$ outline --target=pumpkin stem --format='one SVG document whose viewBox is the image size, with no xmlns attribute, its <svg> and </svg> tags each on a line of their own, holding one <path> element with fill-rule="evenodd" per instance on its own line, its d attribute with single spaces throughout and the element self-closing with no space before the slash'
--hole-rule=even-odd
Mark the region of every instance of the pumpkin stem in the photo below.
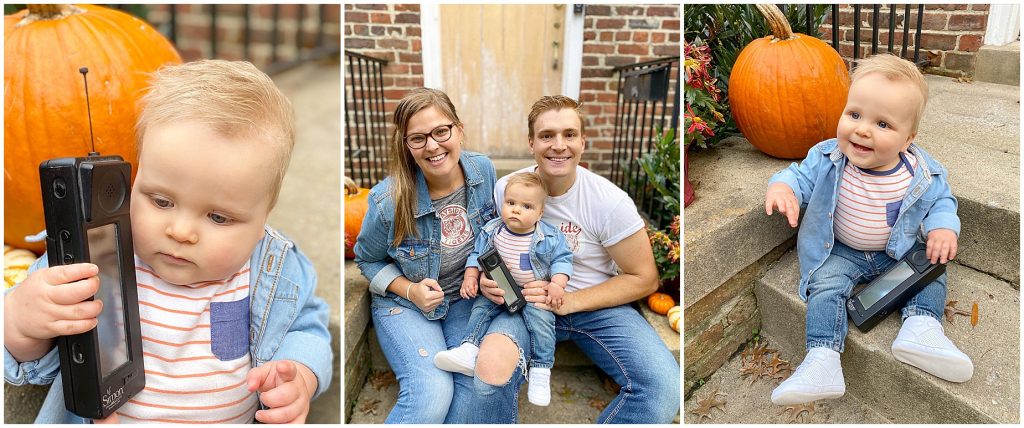
<svg viewBox="0 0 1024 428">
<path fill-rule="evenodd" d="M 351 179 L 346 176 L 343 176 L 343 181 L 345 189 L 345 195 L 354 195 L 358 193 L 359 189 L 355 182 Z"/>
<path fill-rule="evenodd" d="M 781 11 L 775 4 L 757 4 L 756 7 L 766 19 L 776 40 L 788 40 L 796 38 L 792 30 L 790 25 Z"/>
<path fill-rule="evenodd" d="M 16 28 L 38 21 L 60 19 L 85 12 L 85 10 L 74 5 L 60 4 L 62 5 L 38 4 L 27 4 L 28 13 L 16 26 Z"/>
</svg>

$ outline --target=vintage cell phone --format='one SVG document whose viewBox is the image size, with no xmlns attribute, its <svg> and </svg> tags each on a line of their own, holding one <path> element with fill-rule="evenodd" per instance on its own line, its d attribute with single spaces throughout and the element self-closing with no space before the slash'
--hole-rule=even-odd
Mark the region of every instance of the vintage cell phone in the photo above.
<svg viewBox="0 0 1024 428">
<path fill-rule="evenodd" d="M 931 264 L 927 257 L 925 248 L 910 251 L 905 257 L 892 267 L 849 298 L 846 303 L 849 316 L 860 331 L 867 332 L 890 313 L 898 309 L 910 298 L 945 272 L 945 264 Z"/>
<path fill-rule="evenodd" d="M 505 306 L 509 313 L 515 313 L 527 304 L 519 288 L 511 274 L 508 270 L 500 256 L 494 248 L 492 248 L 478 257 L 478 262 L 488 276 L 495 281 L 504 292 Z"/>
<path fill-rule="evenodd" d="M 92 151 L 87 157 L 49 159 L 39 165 L 45 222 L 48 262 L 52 266 L 89 262 L 99 267 L 100 288 L 96 295 L 104 304 L 96 327 L 85 333 L 57 338 L 65 404 L 67 409 L 80 416 L 95 419 L 105 418 L 145 387 L 145 381 L 130 216 L 130 189 L 131 165 L 118 156 L 102 156 Z"/>
</svg>

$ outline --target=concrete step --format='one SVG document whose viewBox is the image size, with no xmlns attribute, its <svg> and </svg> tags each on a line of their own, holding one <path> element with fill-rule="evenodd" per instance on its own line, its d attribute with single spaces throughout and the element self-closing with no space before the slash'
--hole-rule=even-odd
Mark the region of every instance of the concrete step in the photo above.
<svg viewBox="0 0 1024 428">
<path fill-rule="evenodd" d="M 778 385 L 779 381 L 762 378 L 754 381 L 749 377 L 743 377 L 740 370 L 742 366 L 741 355 L 737 353 L 713 375 L 685 401 L 684 406 L 686 410 L 684 424 L 694 424 L 702 422 L 720 424 L 744 424 L 789 423 L 793 417 L 793 408 L 787 411 L 786 406 L 775 406 L 770 401 L 771 392 Z M 879 414 L 851 394 L 836 400 L 823 400 L 815 403 L 814 414 L 806 414 L 796 421 L 804 423 L 857 424 L 869 424 L 892 423 L 887 419 Z M 718 399 L 726 401 L 725 407 L 712 410 L 710 420 L 690 412 L 698 407 L 700 401 L 709 396 L 716 390 L 724 395 L 719 395 Z M 771 348 L 776 348 L 776 340 L 761 334 L 759 344 L 764 344 Z M 782 354 L 780 358 L 791 361 L 794 355 Z"/>
<path fill-rule="evenodd" d="M 887 418 L 898 423 L 1018 423 L 1020 407 L 1019 380 L 1020 293 L 1005 281 L 953 262 L 948 268 L 948 299 L 959 301 L 958 307 L 969 311 L 973 303 L 978 302 L 980 315 L 978 324 L 973 328 L 966 317 L 956 317 L 953 322 L 944 322 L 945 332 L 955 344 L 973 360 L 975 367 L 974 376 L 970 381 L 960 384 L 944 381 L 920 370 L 895 360 L 889 349 L 900 327 L 899 316 L 890 316 L 866 335 L 851 325 L 842 360 L 848 392 Z M 804 357 L 806 305 L 798 297 L 796 291 L 799 280 L 798 261 L 795 252 L 789 252 L 756 284 L 755 291 L 762 313 L 772 315 L 763 317 L 761 331 L 775 339 L 774 345 L 796 365 Z"/>
<path fill-rule="evenodd" d="M 974 79 L 979 81 L 1009 85 L 1019 86 L 1020 76 L 1020 40 L 1001 46 L 981 46 L 976 57 Z"/>
</svg>

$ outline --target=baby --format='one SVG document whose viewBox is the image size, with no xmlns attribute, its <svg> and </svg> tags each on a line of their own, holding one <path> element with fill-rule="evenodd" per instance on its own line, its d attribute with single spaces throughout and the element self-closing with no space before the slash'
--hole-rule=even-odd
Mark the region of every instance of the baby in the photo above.
<svg viewBox="0 0 1024 428">
<path fill-rule="evenodd" d="M 540 220 L 548 190 L 538 173 L 517 173 L 509 178 L 499 218 L 492 219 L 481 230 L 476 239 L 473 252 L 468 257 L 464 279 L 460 292 L 463 298 L 476 298 L 469 321 L 470 333 L 459 347 L 437 353 L 434 359 L 435 365 L 442 370 L 473 376 L 480 342 L 493 317 L 505 309 L 482 296 L 477 297 L 480 272 L 477 257 L 494 247 L 519 286 L 538 280 L 547 281 L 547 304 L 556 309 L 563 303 L 564 290 L 572 273 L 572 254 L 562 233 L 554 227 Z M 528 380 L 528 400 L 535 405 L 546 406 L 550 403 L 550 376 L 554 358 L 555 342 L 555 314 L 528 304 L 521 310 L 532 339 L 532 352 Z"/>
<path fill-rule="evenodd" d="M 147 387 L 104 422 L 146 423 L 150 422 L 263 423 L 304 422 L 312 398 L 327 389 L 332 369 L 327 305 L 314 295 L 316 276 L 311 262 L 286 238 L 265 223 L 277 199 L 294 142 L 294 119 L 291 104 L 269 77 L 249 63 L 208 60 L 166 67 L 154 73 L 135 129 L 139 147 L 138 170 L 131 192 L 131 218 Z M 49 384 L 60 374 L 54 337 L 87 332 L 97 325 L 97 317 L 115 309 L 114 301 L 84 301 L 99 289 L 96 264 L 45 267 L 46 257 L 37 261 L 28 277 L 5 295 L 5 380 L 14 384 Z M 51 388 L 36 422 L 64 423 L 85 422 L 65 410 L 60 386 Z"/>
<path fill-rule="evenodd" d="M 913 142 L 927 101 L 928 89 L 923 76 L 912 63 L 886 53 L 861 60 L 852 74 L 848 100 L 837 129 L 837 137 L 815 145 L 800 165 L 794 164 L 771 177 L 764 206 L 769 216 L 774 209 L 785 215 L 790 225 L 796 228 L 800 207 L 807 207 L 797 240 L 801 274 L 799 294 L 807 302 L 806 335 L 807 354 L 793 375 L 773 390 L 771 401 L 780 406 L 841 397 L 846 391 L 840 360 L 848 327 L 845 303 L 855 284 L 869 282 L 899 261 L 910 250 L 924 245 L 930 262 L 945 264 L 956 256 L 960 221 L 956 213 L 957 203 L 947 182 L 945 169 Z M 903 324 L 890 350 L 896 359 L 951 382 L 965 382 L 973 376 L 973 362 L 946 337 L 941 323 L 946 295 L 945 273 L 908 300 L 902 311 Z"/>
</svg>

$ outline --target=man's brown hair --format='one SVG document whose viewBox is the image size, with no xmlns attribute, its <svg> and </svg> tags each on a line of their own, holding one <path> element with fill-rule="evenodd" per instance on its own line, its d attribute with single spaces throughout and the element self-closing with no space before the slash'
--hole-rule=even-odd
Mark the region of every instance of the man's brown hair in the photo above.
<svg viewBox="0 0 1024 428">
<path fill-rule="evenodd" d="M 561 95 L 555 95 L 551 96 L 544 96 L 534 103 L 528 116 L 528 136 L 531 140 L 534 136 L 534 123 L 539 115 L 552 110 L 571 109 L 576 113 L 580 121 L 580 134 L 585 135 L 584 129 L 585 125 L 580 109 L 582 108 L 583 104 L 571 98 Z"/>
</svg>

